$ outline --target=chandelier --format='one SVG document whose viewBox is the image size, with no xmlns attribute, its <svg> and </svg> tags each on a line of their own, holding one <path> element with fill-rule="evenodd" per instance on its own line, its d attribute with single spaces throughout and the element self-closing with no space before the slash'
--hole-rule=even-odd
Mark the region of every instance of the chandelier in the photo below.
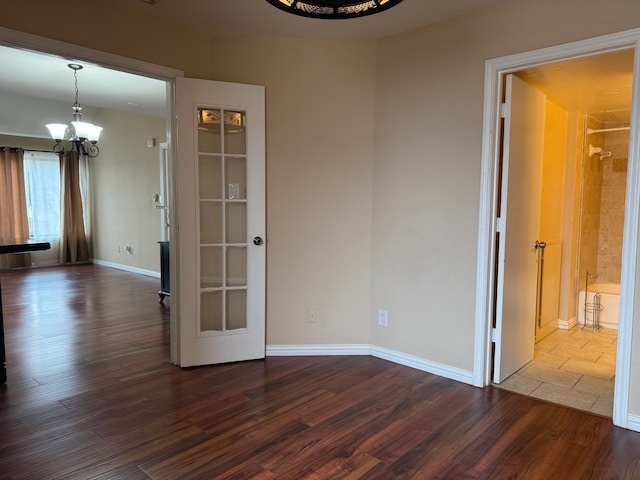
<svg viewBox="0 0 640 480">
<path fill-rule="evenodd" d="M 374 14 L 388 9 L 400 3 L 403 0 L 266 0 L 271 4 L 287 12 L 298 15 L 316 18 L 337 19 L 359 17 Z"/>
<path fill-rule="evenodd" d="M 65 148 L 61 141 L 65 140 L 71 142 L 71 149 L 75 149 L 80 156 L 86 155 L 92 158 L 99 156 L 99 150 L 97 144 L 100 134 L 103 128 L 83 121 L 81 112 L 82 108 L 78 101 L 78 94 L 79 96 L 77 73 L 84 66 L 73 63 L 67 66 L 74 71 L 75 90 L 75 101 L 72 107 L 73 112 L 71 125 L 56 123 L 46 125 L 52 137 L 56 142 L 53 148 L 53 152 L 60 154 L 65 153 Z"/>
</svg>

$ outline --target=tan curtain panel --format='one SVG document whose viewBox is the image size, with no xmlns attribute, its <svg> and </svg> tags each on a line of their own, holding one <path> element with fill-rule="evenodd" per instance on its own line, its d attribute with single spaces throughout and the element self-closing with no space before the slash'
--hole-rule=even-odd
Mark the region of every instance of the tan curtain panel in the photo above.
<svg viewBox="0 0 640 480">
<path fill-rule="evenodd" d="M 23 162 L 23 150 L 18 148 L 0 147 L 0 243 L 6 244 L 25 241 L 29 239 L 29 231 L 26 204 Z M 31 266 L 31 256 L 28 252 L 23 254 L 0 255 L 0 269 Z"/>
<path fill-rule="evenodd" d="M 83 211 L 79 178 L 79 158 L 77 152 L 73 151 L 61 156 L 61 214 L 62 220 L 60 246 L 60 264 L 68 263 L 87 262 L 90 258 L 89 249 L 84 226 Z"/>
</svg>

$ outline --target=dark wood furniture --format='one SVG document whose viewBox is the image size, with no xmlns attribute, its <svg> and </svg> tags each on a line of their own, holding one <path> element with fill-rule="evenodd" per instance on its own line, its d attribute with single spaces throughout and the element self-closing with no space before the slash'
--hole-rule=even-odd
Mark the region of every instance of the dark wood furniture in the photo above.
<svg viewBox="0 0 640 480">
<path fill-rule="evenodd" d="M 34 251 L 51 249 L 50 242 L 43 242 L 27 241 L 25 242 L 17 242 L 5 244 L 0 244 L 0 254 L 9 254 L 24 253 Z M 4 331 L 4 322 L 2 305 L 1 282 L 0 285 L 0 361 L 2 365 L 0 369 L 0 383 L 6 383 L 7 379 L 6 364 L 6 357 Z"/>
<path fill-rule="evenodd" d="M 170 246 L 168 241 L 160 241 L 160 256 L 161 278 L 161 287 L 158 293 L 160 303 L 161 301 L 162 303 L 165 297 L 170 295 L 170 265 L 169 250 Z"/>
</svg>

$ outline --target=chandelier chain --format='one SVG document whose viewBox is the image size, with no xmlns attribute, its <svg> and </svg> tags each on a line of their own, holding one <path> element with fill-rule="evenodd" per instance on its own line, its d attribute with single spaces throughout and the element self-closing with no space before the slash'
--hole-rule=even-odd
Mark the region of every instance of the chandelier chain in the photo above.
<svg viewBox="0 0 640 480">
<path fill-rule="evenodd" d="M 77 70 L 74 70 L 75 93 L 75 97 L 74 110 L 79 110 L 82 108 L 81 107 L 78 101 L 79 93 L 78 83 Z"/>
<path fill-rule="evenodd" d="M 54 153 L 65 154 L 65 148 L 62 143 L 62 140 L 67 140 L 71 142 L 71 148 L 76 150 L 79 155 L 85 155 L 92 158 L 99 156 L 99 149 L 97 144 L 102 127 L 97 126 L 83 121 L 81 112 L 82 108 L 79 103 L 78 70 L 84 69 L 82 65 L 75 63 L 71 63 L 67 65 L 74 73 L 74 87 L 75 101 L 72 107 L 73 111 L 71 126 L 60 123 L 52 123 L 46 125 L 56 143 L 53 148 Z"/>
</svg>

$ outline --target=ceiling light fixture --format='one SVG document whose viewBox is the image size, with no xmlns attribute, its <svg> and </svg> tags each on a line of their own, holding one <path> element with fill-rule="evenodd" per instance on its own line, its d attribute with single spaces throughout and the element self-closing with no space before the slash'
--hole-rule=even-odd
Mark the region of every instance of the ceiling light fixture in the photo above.
<svg viewBox="0 0 640 480">
<path fill-rule="evenodd" d="M 56 143 L 53 148 L 54 153 L 62 154 L 66 151 L 62 142 L 64 140 L 71 142 L 71 149 L 75 148 L 80 156 L 86 155 L 92 158 L 99 156 L 99 150 L 97 144 L 102 128 L 93 124 L 82 121 L 81 107 L 78 101 L 78 97 L 79 93 L 78 86 L 77 72 L 84 67 L 81 65 L 72 63 L 67 66 L 74 71 L 75 91 L 75 101 L 72 107 L 73 111 L 71 126 L 65 124 L 57 123 L 47 124 L 46 126 Z"/>
<path fill-rule="evenodd" d="M 293 14 L 314 18 L 335 19 L 341 19 L 359 17 L 374 14 L 388 9 L 400 3 L 403 0 L 267 0 L 270 4 L 275 6 L 280 9 Z"/>
</svg>

